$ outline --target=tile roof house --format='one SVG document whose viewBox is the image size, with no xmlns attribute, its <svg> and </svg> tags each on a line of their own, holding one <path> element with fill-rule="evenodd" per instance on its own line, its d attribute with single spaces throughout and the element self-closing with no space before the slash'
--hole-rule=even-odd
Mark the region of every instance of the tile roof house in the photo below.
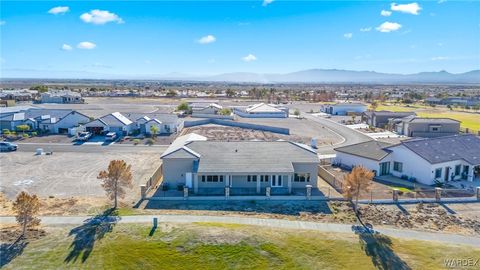
<svg viewBox="0 0 480 270">
<path fill-rule="evenodd" d="M 213 189 L 222 192 L 225 187 L 229 187 L 233 190 L 250 190 L 253 194 L 262 192 L 267 187 L 272 187 L 272 192 L 291 193 L 293 188 L 304 188 L 308 184 L 316 186 L 318 159 L 317 152 L 305 145 L 284 141 L 249 141 L 233 142 L 207 141 L 205 137 L 193 133 L 179 137 L 161 156 L 163 163 L 164 182 L 173 185 L 184 185 L 193 189 L 193 193 L 204 194 L 209 194 Z"/>
<path fill-rule="evenodd" d="M 390 174 L 399 177 L 414 179 L 420 183 L 429 185 L 433 185 L 437 182 L 446 182 L 454 180 L 465 180 L 472 181 L 480 178 L 480 138 L 471 134 L 432 138 L 416 139 L 406 140 L 394 145 L 373 141 L 336 148 L 337 155 L 335 159 L 335 163 L 346 167 L 351 167 L 361 165 L 375 172 L 377 176 L 386 175 Z"/>
<path fill-rule="evenodd" d="M 273 104 L 258 103 L 244 107 L 234 107 L 234 113 L 242 117 L 249 118 L 288 118 L 289 114 L 289 109 L 284 106 Z"/>
<path fill-rule="evenodd" d="M 400 119 L 391 119 L 389 125 L 396 132 L 401 135 L 405 135 L 411 137 L 434 137 L 449 136 L 459 134 L 460 128 L 460 121 L 448 118 L 424 118 L 412 116 L 408 116 Z"/>
<path fill-rule="evenodd" d="M 74 110 L 64 109 L 38 109 L 33 108 L 25 110 L 8 112 L 0 112 L 0 123 L 1 129 L 15 130 L 16 126 L 25 124 L 29 125 L 32 130 L 39 130 L 52 133 L 67 133 L 69 128 L 75 127 L 87 123 L 91 119 L 87 116 Z"/>
</svg>

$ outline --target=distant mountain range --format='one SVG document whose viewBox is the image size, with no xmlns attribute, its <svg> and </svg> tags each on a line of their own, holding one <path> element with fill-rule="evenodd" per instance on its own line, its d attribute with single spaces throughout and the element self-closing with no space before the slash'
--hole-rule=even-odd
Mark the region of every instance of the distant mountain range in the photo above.
<svg viewBox="0 0 480 270">
<path fill-rule="evenodd" d="M 371 71 L 360 71 L 329 69 L 310 69 L 296 72 L 280 74 L 268 73 L 264 74 L 260 73 L 238 72 L 213 75 L 198 76 L 180 73 L 173 73 L 162 75 L 153 74 L 147 75 L 136 75 L 132 74 L 126 75 L 110 74 L 106 74 L 83 71 L 57 71 L 23 70 L 20 73 L 19 70 L 2 70 L 2 78 L 32 78 L 53 79 L 57 78 L 74 79 L 114 79 L 137 80 L 163 80 L 186 81 L 199 81 L 253 83 L 365 83 L 363 84 L 372 83 L 385 84 L 400 83 L 411 84 L 415 83 L 436 84 L 480 84 L 480 70 L 475 70 L 463 73 L 450 73 L 446 71 L 430 72 L 424 72 L 412 74 L 396 74 L 382 73 Z"/>
</svg>

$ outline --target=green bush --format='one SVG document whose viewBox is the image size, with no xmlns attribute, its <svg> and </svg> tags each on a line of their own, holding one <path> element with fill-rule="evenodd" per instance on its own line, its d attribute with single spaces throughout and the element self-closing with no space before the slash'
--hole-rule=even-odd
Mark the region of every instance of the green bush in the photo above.
<svg viewBox="0 0 480 270">
<path fill-rule="evenodd" d="M 154 140 L 152 139 L 148 139 L 146 142 L 147 145 L 153 145 L 154 144 Z"/>
<path fill-rule="evenodd" d="M 138 139 L 133 139 L 133 143 L 134 145 L 138 145 L 140 142 L 140 140 Z"/>
<path fill-rule="evenodd" d="M 37 132 L 33 131 L 35 132 L 31 132 L 31 136 L 33 137 L 38 135 Z"/>
<path fill-rule="evenodd" d="M 24 139 L 25 138 L 29 138 L 30 136 L 29 135 L 25 133 L 25 134 L 22 135 Z"/>
<path fill-rule="evenodd" d="M 11 133 L 9 129 L 3 129 L 2 132 L 4 135 L 10 135 Z"/>
</svg>

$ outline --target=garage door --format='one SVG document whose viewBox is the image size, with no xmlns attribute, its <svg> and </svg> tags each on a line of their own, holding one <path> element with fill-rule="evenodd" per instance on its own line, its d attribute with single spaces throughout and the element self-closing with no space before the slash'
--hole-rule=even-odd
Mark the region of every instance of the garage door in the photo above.
<svg viewBox="0 0 480 270">
<path fill-rule="evenodd" d="M 103 131 L 103 127 L 86 127 L 86 131 L 91 132 L 93 134 L 98 135 L 102 133 Z"/>
</svg>

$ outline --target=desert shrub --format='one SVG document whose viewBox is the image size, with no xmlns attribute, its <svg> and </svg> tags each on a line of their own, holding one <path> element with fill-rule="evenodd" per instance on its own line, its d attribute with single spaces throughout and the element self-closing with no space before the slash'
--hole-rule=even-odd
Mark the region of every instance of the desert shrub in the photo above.
<svg viewBox="0 0 480 270">
<path fill-rule="evenodd" d="M 133 143 L 134 145 L 138 145 L 140 142 L 140 140 L 138 139 L 133 139 Z"/>
<path fill-rule="evenodd" d="M 146 144 L 149 145 L 153 145 L 154 144 L 154 140 L 152 139 L 147 139 Z"/>
<path fill-rule="evenodd" d="M 30 136 L 29 135 L 25 133 L 25 134 L 22 135 L 24 139 L 25 138 L 29 138 Z"/>
<path fill-rule="evenodd" d="M 38 135 L 37 132 L 33 131 L 35 132 L 31 132 L 31 136 L 33 137 Z"/>
</svg>

